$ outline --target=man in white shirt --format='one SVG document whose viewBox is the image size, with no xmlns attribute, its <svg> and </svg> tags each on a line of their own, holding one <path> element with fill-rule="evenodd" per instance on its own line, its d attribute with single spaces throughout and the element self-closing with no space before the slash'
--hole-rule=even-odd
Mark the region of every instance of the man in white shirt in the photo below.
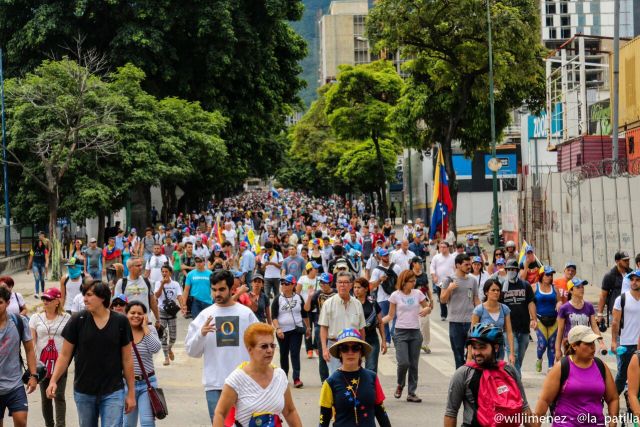
<svg viewBox="0 0 640 427">
<path fill-rule="evenodd" d="M 191 242 L 194 246 L 196 242 L 196 240 L 195 236 L 191 235 L 191 231 L 189 227 L 184 227 L 182 231 L 183 233 L 182 243 L 186 245 L 187 242 Z"/>
<path fill-rule="evenodd" d="M 409 268 L 410 260 L 416 256 L 415 253 L 409 250 L 409 241 L 405 239 L 402 240 L 400 249 L 396 250 L 391 253 L 391 262 L 396 264 L 400 267 L 401 271 L 408 270 Z"/>
<path fill-rule="evenodd" d="M 214 304 L 202 311 L 190 324 L 185 341 L 185 350 L 190 357 L 199 358 L 204 356 L 202 381 L 205 388 L 206 398 L 209 414 L 212 422 L 214 415 L 214 411 L 221 394 L 225 379 L 241 362 L 249 360 L 249 356 L 243 342 L 243 337 L 248 326 L 259 321 L 250 308 L 234 301 L 231 297 L 231 290 L 234 280 L 233 274 L 227 270 L 221 270 L 211 275 L 210 281 Z"/>
<path fill-rule="evenodd" d="M 617 356 L 618 360 L 618 372 L 615 378 L 616 386 L 619 394 L 624 390 L 627 378 L 627 370 L 631 358 L 637 349 L 638 342 L 640 338 L 640 270 L 635 270 L 625 275 L 625 279 L 629 281 L 630 289 L 619 296 L 615 299 L 614 305 L 612 313 L 613 317 L 612 326 L 612 338 L 611 349 L 615 354 L 618 346 L 623 346 L 628 349 L 624 354 Z M 621 305 L 624 297 L 624 307 Z"/>
<path fill-rule="evenodd" d="M 432 279 L 439 301 L 440 301 L 440 294 L 442 281 L 446 278 L 453 275 L 455 271 L 455 256 L 450 253 L 450 247 L 448 241 L 441 241 L 439 244 L 440 253 L 437 254 L 432 258 L 430 266 L 430 272 Z M 446 320 L 448 314 L 447 311 L 447 305 L 440 302 L 441 321 Z"/>
<path fill-rule="evenodd" d="M 409 240 L 410 238 L 412 241 L 412 236 L 414 232 L 413 222 L 412 220 L 408 220 L 406 225 L 403 228 L 403 239 Z"/>
<path fill-rule="evenodd" d="M 145 278 L 149 279 L 150 283 L 154 284 L 157 282 L 162 280 L 162 274 L 161 269 L 164 264 L 169 262 L 168 257 L 161 253 L 161 247 L 160 243 L 155 243 L 153 247 L 153 254 L 147 262 L 146 264 L 144 276 Z"/>
<path fill-rule="evenodd" d="M 370 288 L 372 290 L 377 288 L 377 300 L 376 300 L 382 311 L 382 315 L 386 316 L 389 311 L 390 304 L 388 300 L 392 292 L 387 292 L 383 283 L 389 279 L 392 280 L 391 286 L 386 286 L 388 291 L 390 287 L 395 288 L 394 278 L 396 281 L 402 270 L 400 266 L 390 261 L 390 255 L 387 249 L 383 248 L 377 251 L 380 258 L 380 263 L 372 270 L 371 275 Z M 387 323 L 384 325 L 387 344 L 391 343 L 391 338 L 394 331 L 395 320 L 391 326 Z M 389 269 L 392 268 L 395 277 L 390 277 Z"/>
<path fill-rule="evenodd" d="M 233 248 L 235 248 L 236 244 L 237 237 L 237 233 L 233 227 L 232 228 L 233 223 L 231 222 L 227 222 L 226 221 L 224 230 L 222 232 L 226 240 L 230 242 Z"/>
<path fill-rule="evenodd" d="M 204 243 L 203 245 L 203 241 L 202 237 L 196 237 L 196 242 L 194 246 L 193 251 L 194 256 L 198 256 L 206 260 L 207 259 L 209 258 L 210 252 L 208 248 Z"/>
<path fill-rule="evenodd" d="M 267 297 L 271 298 L 272 291 L 273 289 L 273 298 L 278 298 L 281 274 L 281 270 L 283 263 L 283 257 L 281 253 L 274 250 L 273 243 L 268 240 L 265 244 L 266 253 L 262 256 L 261 265 L 265 268 L 265 272 L 264 276 L 265 280 L 265 293 Z"/>
</svg>

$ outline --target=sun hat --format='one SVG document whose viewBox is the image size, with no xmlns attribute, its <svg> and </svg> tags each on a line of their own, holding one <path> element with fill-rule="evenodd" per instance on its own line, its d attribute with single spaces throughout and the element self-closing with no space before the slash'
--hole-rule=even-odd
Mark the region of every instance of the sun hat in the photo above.
<svg viewBox="0 0 640 427">
<path fill-rule="evenodd" d="M 372 350 L 372 348 L 370 344 L 363 340 L 360 334 L 357 330 L 350 328 L 347 329 L 345 329 L 339 334 L 338 339 L 329 349 L 330 354 L 334 357 L 339 359 L 339 345 L 352 342 L 362 344 L 362 356 L 367 357 Z"/>
</svg>

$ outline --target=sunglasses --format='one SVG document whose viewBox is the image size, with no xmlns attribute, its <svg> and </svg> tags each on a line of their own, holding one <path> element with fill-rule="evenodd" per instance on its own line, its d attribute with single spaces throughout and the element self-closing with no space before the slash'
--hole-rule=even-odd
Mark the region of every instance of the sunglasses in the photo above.
<svg viewBox="0 0 640 427">
<path fill-rule="evenodd" d="M 363 351 L 362 350 L 362 345 L 360 344 L 341 344 L 339 347 L 339 351 L 342 353 L 347 353 L 352 352 L 354 353 Z"/>
<path fill-rule="evenodd" d="M 111 305 L 112 307 L 116 306 L 114 307 L 121 307 L 126 305 L 127 304 L 121 301 L 114 301 Z"/>
<path fill-rule="evenodd" d="M 270 349 L 275 350 L 276 346 L 276 344 L 274 343 L 264 343 L 257 346 L 258 348 L 264 351 L 270 348 Z"/>
<path fill-rule="evenodd" d="M 504 253 L 500 252 L 495 253 L 496 256 L 504 256 Z"/>
<path fill-rule="evenodd" d="M 544 275 L 548 277 L 553 276 L 554 273 L 545 273 Z"/>
</svg>

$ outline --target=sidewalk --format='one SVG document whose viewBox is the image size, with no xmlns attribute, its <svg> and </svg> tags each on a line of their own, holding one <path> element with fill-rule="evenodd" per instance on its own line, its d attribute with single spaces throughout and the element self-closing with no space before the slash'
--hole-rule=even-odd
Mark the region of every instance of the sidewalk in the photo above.
<svg viewBox="0 0 640 427">
<path fill-rule="evenodd" d="M 24 298 L 30 313 L 35 312 L 42 304 L 40 300 L 33 297 L 35 293 L 35 281 L 32 273 L 27 274 L 24 270 L 10 275 L 14 280 L 15 285 L 14 288 L 14 292 L 20 293 Z M 52 287 L 59 287 L 59 282 L 51 280 L 45 280 L 45 289 Z"/>
</svg>

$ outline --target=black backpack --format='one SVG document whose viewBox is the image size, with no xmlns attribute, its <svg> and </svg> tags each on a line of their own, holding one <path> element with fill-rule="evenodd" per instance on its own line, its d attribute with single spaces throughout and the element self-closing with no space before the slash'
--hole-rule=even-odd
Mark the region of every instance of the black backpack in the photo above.
<svg viewBox="0 0 640 427">
<path fill-rule="evenodd" d="M 396 290 L 396 284 L 398 277 L 393 268 L 395 264 L 392 263 L 386 268 L 379 265 L 376 268 L 384 272 L 387 277 L 385 281 L 380 284 L 385 292 L 390 295 Z"/>
</svg>

